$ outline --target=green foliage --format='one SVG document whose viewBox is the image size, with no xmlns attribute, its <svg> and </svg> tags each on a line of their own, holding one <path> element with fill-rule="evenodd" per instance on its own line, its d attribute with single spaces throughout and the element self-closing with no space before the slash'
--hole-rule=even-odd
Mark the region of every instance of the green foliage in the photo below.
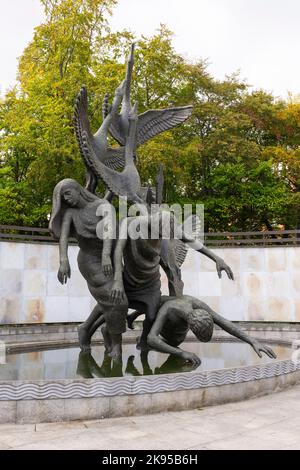
<svg viewBox="0 0 300 470">
<path fill-rule="evenodd" d="M 220 82 L 209 75 L 205 62 L 189 63 L 176 53 L 172 45 L 172 33 L 162 24 L 157 33 L 152 38 L 143 37 L 137 41 L 136 61 L 133 79 L 133 99 L 139 102 L 139 113 L 151 108 L 194 104 L 193 116 L 182 126 L 158 136 L 140 148 L 138 166 L 144 184 L 154 184 L 158 165 L 163 162 L 165 169 L 165 201 L 170 202 L 192 202 L 205 204 L 206 230 L 245 230 L 271 228 L 282 224 L 289 228 L 300 227 L 299 200 L 300 178 L 300 105 L 297 100 L 279 101 L 262 90 L 251 91 L 235 74 Z M 107 22 L 116 0 L 41 0 L 46 12 L 46 21 L 36 28 L 33 39 L 26 48 L 19 62 L 18 85 L 7 93 L 0 105 L 0 150 L 1 154 L 0 213 L 1 223 L 46 226 L 51 206 L 51 197 L 54 185 L 63 177 L 72 177 L 83 183 L 84 169 L 73 133 L 72 115 L 75 98 L 82 84 L 88 85 L 89 113 L 93 131 L 101 124 L 102 100 L 106 92 L 112 93 L 124 76 L 125 60 L 130 44 L 135 38 L 127 31 L 112 33 Z"/>
</svg>

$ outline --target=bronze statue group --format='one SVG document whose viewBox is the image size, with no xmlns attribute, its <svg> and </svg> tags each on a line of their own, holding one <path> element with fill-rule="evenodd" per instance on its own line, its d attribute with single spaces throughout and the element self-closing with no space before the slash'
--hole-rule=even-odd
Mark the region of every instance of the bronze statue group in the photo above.
<svg viewBox="0 0 300 470">
<path fill-rule="evenodd" d="M 75 132 L 81 155 L 86 167 L 87 179 L 85 188 L 73 179 L 64 179 L 57 184 L 53 193 L 53 207 L 49 226 L 52 234 L 59 242 L 60 264 L 58 274 L 59 281 L 64 284 L 71 275 L 68 253 L 68 239 L 75 236 L 79 246 L 78 267 L 97 303 L 85 322 L 78 328 L 79 344 L 83 352 L 90 351 L 92 336 L 101 325 L 106 353 L 116 362 L 120 362 L 122 355 L 122 337 L 127 325 L 132 329 L 134 320 L 141 314 L 145 315 L 142 333 L 136 346 L 143 352 L 152 349 L 176 356 L 195 365 L 200 364 L 200 358 L 192 353 L 183 350 L 178 346 L 184 341 L 189 330 L 193 332 L 198 340 L 206 342 L 211 339 L 215 324 L 236 337 L 250 344 L 261 358 L 262 351 L 270 357 L 277 357 L 269 346 L 261 344 L 214 311 L 201 300 L 184 294 L 180 268 L 189 247 L 215 262 L 218 277 L 224 270 L 230 280 L 234 280 L 230 266 L 177 224 L 175 217 L 171 213 L 161 209 L 151 210 L 151 203 L 161 204 L 163 178 L 160 172 L 156 190 L 142 187 L 136 164 L 136 153 L 137 147 L 156 135 L 184 122 L 192 113 L 192 106 L 179 107 L 160 110 L 150 110 L 138 116 L 137 105 L 131 103 L 131 83 L 134 60 L 134 44 L 127 65 L 126 78 L 116 90 L 112 104 L 108 104 L 108 95 L 104 100 L 102 125 L 93 136 L 88 117 L 87 89 L 83 87 L 80 91 L 75 104 L 74 121 Z M 123 197 L 140 208 L 140 213 L 123 219 L 115 237 L 98 237 L 97 227 L 102 217 L 101 208 L 112 204 L 113 197 Z M 160 266 L 168 277 L 169 296 L 161 296 Z M 158 228 L 155 235 L 132 237 L 130 229 L 134 227 L 135 232 L 150 234 L 153 224 Z M 96 192 L 99 178 L 105 183 L 107 190 L 102 199 Z M 109 134 L 117 141 L 119 147 L 108 147 Z M 169 228 L 169 237 L 165 237 L 165 227 Z M 134 313 L 128 314 L 128 309 L 134 309 Z"/>
</svg>

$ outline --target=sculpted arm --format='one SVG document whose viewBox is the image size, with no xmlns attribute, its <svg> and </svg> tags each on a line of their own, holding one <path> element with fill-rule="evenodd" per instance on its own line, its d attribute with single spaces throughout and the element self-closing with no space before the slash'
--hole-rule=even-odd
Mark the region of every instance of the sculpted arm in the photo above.
<svg viewBox="0 0 300 470">
<path fill-rule="evenodd" d="M 71 275 L 71 271 L 69 262 L 68 257 L 68 240 L 70 233 L 70 229 L 72 221 L 72 215 L 70 211 L 66 211 L 64 215 L 59 242 L 59 251 L 60 265 L 58 273 L 58 279 L 61 284 L 66 284 L 67 280 Z"/>
<path fill-rule="evenodd" d="M 185 360 L 194 364 L 200 364 L 200 359 L 195 354 L 187 352 L 177 347 L 172 346 L 165 342 L 160 336 L 161 331 L 168 316 L 170 314 L 168 310 L 169 310 L 168 302 L 166 302 L 159 310 L 158 314 L 147 338 L 147 342 L 150 347 L 156 350 L 169 354 L 173 354 Z"/>
<path fill-rule="evenodd" d="M 205 310 L 209 312 L 212 316 L 214 323 L 221 327 L 225 331 L 235 337 L 249 344 L 255 351 L 260 357 L 262 357 L 261 352 L 263 352 L 272 358 L 276 358 L 276 355 L 271 348 L 266 345 L 263 345 L 243 331 L 231 322 L 215 312 L 207 305 L 203 302 L 197 299 L 193 299 L 193 308 L 200 308 Z"/>
<path fill-rule="evenodd" d="M 101 263 L 102 265 L 102 269 L 105 275 L 105 276 L 110 277 L 113 273 L 113 269 L 111 259 L 112 244 L 113 242 L 112 238 L 105 238 L 103 241 L 102 259 Z"/>
<path fill-rule="evenodd" d="M 180 239 L 187 244 L 196 251 L 206 256 L 212 260 L 216 263 L 216 268 L 219 278 L 221 278 L 223 269 L 225 271 L 229 279 L 234 280 L 234 276 L 231 268 L 227 265 L 223 259 L 219 257 L 209 249 L 203 245 L 200 241 L 196 240 L 191 236 L 182 231 L 180 235 Z"/>
<path fill-rule="evenodd" d="M 112 302 L 118 304 L 124 299 L 125 293 L 123 281 L 123 254 L 125 247 L 127 243 L 128 233 L 128 217 L 122 221 L 120 228 L 119 237 L 115 248 L 114 255 L 114 281 L 112 287 L 110 298 Z"/>
<path fill-rule="evenodd" d="M 165 322 L 168 315 L 168 302 L 167 302 L 160 308 L 154 323 L 149 334 L 148 333 L 147 341 L 149 345 L 156 350 L 170 354 L 174 354 L 181 357 L 183 351 L 181 349 L 169 345 L 159 336 L 161 332 Z"/>
<path fill-rule="evenodd" d="M 97 223 L 96 230 L 97 237 L 103 242 L 102 246 L 101 263 L 102 270 L 105 276 L 110 277 L 113 273 L 113 269 L 111 257 L 113 242 L 114 237 L 115 239 L 115 213 L 110 202 L 107 198 L 103 198 L 109 202 L 107 202 L 98 206 L 96 213 L 97 216 L 101 217 L 101 220 Z"/>
</svg>

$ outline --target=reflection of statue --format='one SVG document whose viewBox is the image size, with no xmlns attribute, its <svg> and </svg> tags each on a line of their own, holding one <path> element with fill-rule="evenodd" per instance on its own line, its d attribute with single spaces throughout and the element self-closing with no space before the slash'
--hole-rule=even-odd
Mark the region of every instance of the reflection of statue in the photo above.
<svg viewBox="0 0 300 470">
<path fill-rule="evenodd" d="M 105 353 L 103 359 L 102 364 L 99 366 L 93 357 L 90 352 L 81 351 L 78 358 L 77 373 L 84 378 L 92 378 L 96 377 L 100 378 L 117 377 L 123 377 L 122 365 L 122 361 L 115 361 L 109 354 Z"/>
<path fill-rule="evenodd" d="M 78 358 L 77 370 L 77 374 L 84 378 L 103 378 L 120 377 L 124 376 L 122 361 L 114 361 L 111 356 L 105 353 L 101 365 L 98 365 L 91 353 L 81 351 Z M 187 363 L 184 359 L 170 355 L 164 363 L 160 367 L 155 367 L 154 371 L 151 369 L 148 360 L 148 352 L 142 351 L 140 356 L 142 365 L 142 372 L 139 371 L 134 364 L 135 356 L 132 355 L 128 357 L 124 375 L 141 376 L 185 372 L 189 372 L 195 370 L 198 366 L 198 364 Z"/>
<path fill-rule="evenodd" d="M 140 357 L 142 365 L 143 371 L 144 372 L 140 373 L 134 364 L 134 356 L 131 356 L 128 358 L 126 370 L 125 372 L 129 374 L 134 376 L 153 375 L 166 374 L 184 372 L 190 372 L 198 368 L 199 364 L 197 364 L 190 362 L 186 362 L 186 360 L 180 357 L 170 354 L 165 362 L 161 366 L 155 367 L 153 371 L 149 364 L 148 357 L 149 351 L 141 351 Z"/>
<path fill-rule="evenodd" d="M 197 355 L 182 350 L 178 347 L 185 339 L 190 328 L 200 342 L 206 342 L 210 341 L 213 331 L 214 324 L 216 324 L 224 330 L 234 336 L 251 345 L 256 353 L 262 358 L 261 351 L 272 358 L 276 358 L 275 352 L 268 346 L 260 343 L 246 334 L 232 323 L 216 313 L 207 305 L 203 302 L 192 296 L 184 295 L 181 297 L 162 297 L 162 305 L 157 314 L 155 321 L 147 338 L 148 344 L 154 349 L 168 354 L 172 354 L 196 364 L 200 364 L 200 360 Z"/>
</svg>

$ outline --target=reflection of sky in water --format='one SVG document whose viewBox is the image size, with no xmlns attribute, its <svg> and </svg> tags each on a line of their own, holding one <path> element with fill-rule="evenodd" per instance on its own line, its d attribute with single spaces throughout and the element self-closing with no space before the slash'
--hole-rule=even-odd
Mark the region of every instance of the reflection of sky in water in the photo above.
<svg viewBox="0 0 300 470">
<path fill-rule="evenodd" d="M 254 365 L 274 361 L 264 354 L 261 360 L 249 345 L 241 343 L 230 343 L 226 342 L 210 343 L 189 342 L 184 344 L 183 349 L 197 354 L 201 358 L 202 364 L 197 368 L 185 363 L 181 359 L 161 353 L 153 351 L 143 355 L 136 349 L 135 344 L 123 344 L 123 364 L 114 366 L 110 358 L 104 355 L 104 346 L 93 346 L 91 355 L 80 353 L 79 348 L 66 348 L 62 349 L 38 351 L 8 355 L 6 357 L 7 363 L 0 366 L 0 380 L 38 380 L 104 377 L 115 377 L 129 374 L 134 376 L 181 372 L 197 371 Z M 286 347 L 275 345 L 270 345 L 276 353 L 278 359 L 282 360 L 291 358 L 291 350 Z"/>
</svg>

